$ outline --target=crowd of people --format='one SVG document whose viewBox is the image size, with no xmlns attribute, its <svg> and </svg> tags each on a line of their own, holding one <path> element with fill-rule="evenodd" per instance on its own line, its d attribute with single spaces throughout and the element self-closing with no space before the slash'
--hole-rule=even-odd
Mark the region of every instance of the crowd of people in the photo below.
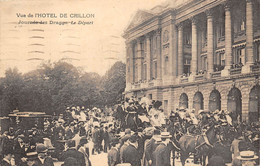
<svg viewBox="0 0 260 166">
<path fill-rule="evenodd" d="M 208 162 L 209 166 L 217 165 L 220 166 L 229 163 L 236 166 L 242 165 L 240 152 L 248 151 L 253 153 L 252 160 L 258 164 L 255 160 L 259 154 L 259 123 L 248 124 L 240 121 L 239 117 L 234 118 L 229 112 L 222 110 L 217 110 L 213 112 L 208 112 L 204 110 L 190 110 L 182 107 L 173 111 L 167 117 L 161 107 L 162 103 L 159 101 L 151 101 L 145 97 L 139 101 L 133 97 L 117 104 L 112 110 L 95 108 L 90 109 L 78 106 L 72 107 L 67 107 L 63 114 L 52 118 L 45 118 L 42 128 L 36 125 L 29 129 L 21 129 L 18 120 L 16 126 L 10 126 L 9 131 L 4 131 L 0 138 L 0 153 L 1 165 L 6 166 L 12 165 L 21 166 L 51 166 L 58 161 L 62 161 L 64 166 L 92 166 L 90 156 L 102 153 L 107 153 L 108 166 L 124 165 L 129 164 L 133 166 L 171 166 L 175 165 L 176 161 L 180 157 L 183 147 L 179 141 L 181 137 L 185 135 L 198 140 L 200 135 L 205 141 L 200 145 L 196 145 L 196 149 L 192 152 L 194 156 L 194 163 L 201 163 L 201 152 L 207 147 L 210 151 Z M 212 126 L 219 130 L 217 134 L 219 138 L 214 142 L 211 141 L 207 133 Z"/>
</svg>

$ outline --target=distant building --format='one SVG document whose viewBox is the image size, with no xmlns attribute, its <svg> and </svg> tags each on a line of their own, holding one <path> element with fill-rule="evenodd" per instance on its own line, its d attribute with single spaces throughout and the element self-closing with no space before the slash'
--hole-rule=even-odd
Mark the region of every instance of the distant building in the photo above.
<svg viewBox="0 0 260 166">
<path fill-rule="evenodd" d="M 166 114 L 179 107 L 194 108 L 197 112 L 201 109 L 212 111 L 217 109 L 230 111 L 234 120 L 236 119 L 248 121 L 258 121 L 259 117 L 260 103 L 260 88 L 259 84 L 260 66 L 260 0 L 171 0 L 171 3 L 158 6 L 148 11 L 139 10 L 126 30 L 123 36 L 126 40 L 127 55 L 126 58 L 127 65 L 126 74 L 126 96 L 135 96 L 140 99 L 141 97 L 146 96 L 154 100 L 161 100 Z"/>
</svg>

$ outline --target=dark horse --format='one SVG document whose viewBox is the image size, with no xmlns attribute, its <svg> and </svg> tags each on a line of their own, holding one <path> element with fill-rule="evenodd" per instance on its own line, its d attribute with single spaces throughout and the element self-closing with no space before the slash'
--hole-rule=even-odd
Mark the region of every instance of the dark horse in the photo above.
<svg viewBox="0 0 260 166">
<path fill-rule="evenodd" d="M 186 134 L 181 137 L 179 141 L 180 148 L 181 162 L 183 166 L 185 165 L 185 162 L 188 157 L 189 157 L 190 153 L 194 153 L 194 154 L 198 153 L 200 156 L 204 156 L 205 157 L 204 159 L 203 166 L 205 166 L 205 160 L 207 155 L 213 147 L 213 143 L 214 144 L 218 141 L 217 136 L 217 132 L 215 126 L 216 125 L 211 125 L 207 131 L 203 134 L 195 136 L 189 135 Z"/>
</svg>

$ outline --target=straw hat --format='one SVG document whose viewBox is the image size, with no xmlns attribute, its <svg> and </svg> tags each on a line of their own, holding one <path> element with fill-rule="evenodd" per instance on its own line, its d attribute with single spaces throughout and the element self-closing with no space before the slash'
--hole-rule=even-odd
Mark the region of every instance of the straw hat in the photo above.
<svg viewBox="0 0 260 166">
<path fill-rule="evenodd" d="M 161 132 L 161 133 L 160 137 L 163 138 L 171 138 L 172 137 L 169 132 Z"/>
<path fill-rule="evenodd" d="M 258 159 L 258 155 L 257 157 L 254 153 L 254 151 L 241 151 L 240 154 L 241 155 L 237 157 L 237 159 L 242 160 L 254 160 Z"/>
</svg>

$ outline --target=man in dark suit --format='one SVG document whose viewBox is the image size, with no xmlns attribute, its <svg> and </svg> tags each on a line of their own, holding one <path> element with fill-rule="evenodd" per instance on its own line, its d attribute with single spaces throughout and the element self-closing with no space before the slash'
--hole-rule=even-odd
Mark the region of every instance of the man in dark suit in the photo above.
<svg viewBox="0 0 260 166">
<path fill-rule="evenodd" d="M 14 144 L 14 156 L 16 165 L 24 165 L 24 160 L 25 162 L 24 158 L 26 157 L 25 147 L 24 140 L 24 135 L 22 134 L 18 136 L 17 139 Z"/>
<path fill-rule="evenodd" d="M 155 166 L 155 158 L 153 157 L 153 153 L 159 144 L 157 142 L 158 139 L 160 139 L 162 138 L 159 138 L 160 134 L 160 132 L 157 128 L 154 132 L 154 134 L 152 138 L 147 142 L 145 150 L 145 157 L 148 162 L 148 165 L 151 166 Z"/>
<path fill-rule="evenodd" d="M 161 139 L 162 141 L 158 146 L 154 152 L 154 154 L 153 154 L 155 158 L 156 162 L 156 166 L 171 166 L 170 161 L 171 150 L 169 146 L 168 145 L 169 141 L 170 142 L 169 138 L 171 137 L 169 132 L 162 132 L 161 135 Z"/>
<path fill-rule="evenodd" d="M 61 160 L 63 160 L 63 161 L 70 157 L 75 158 L 78 162 L 80 166 L 86 166 L 84 155 L 84 154 L 76 150 L 75 145 L 75 140 L 68 140 L 67 144 L 66 142 L 68 149 L 64 152 L 62 153 Z"/>
<path fill-rule="evenodd" d="M 111 146 L 113 147 L 111 149 L 108 153 L 108 166 L 114 166 L 120 163 L 119 154 L 119 149 L 120 143 L 119 145 L 119 140 L 118 138 L 114 138 L 111 142 Z"/>
<path fill-rule="evenodd" d="M 141 157 L 142 157 L 139 153 L 138 148 L 137 135 L 135 134 L 133 135 L 129 138 L 129 144 L 127 148 L 123 151 L 122 157 L 123 163 L 129 163 L 133 166 L 141 166 Z"/>
<path fill-rule="evenodd" d="M 34 166 L 54 166 L 54 165 L 53 161 L 51 157 L 47 156 L 47 151 L 48 151 L 47 147 L 46 147 L 42 144 L 38 144 L 36 148 L 37 154 L 38 154 L 38 158 L 36 160 L 35 158 Z"/>
</svg>

